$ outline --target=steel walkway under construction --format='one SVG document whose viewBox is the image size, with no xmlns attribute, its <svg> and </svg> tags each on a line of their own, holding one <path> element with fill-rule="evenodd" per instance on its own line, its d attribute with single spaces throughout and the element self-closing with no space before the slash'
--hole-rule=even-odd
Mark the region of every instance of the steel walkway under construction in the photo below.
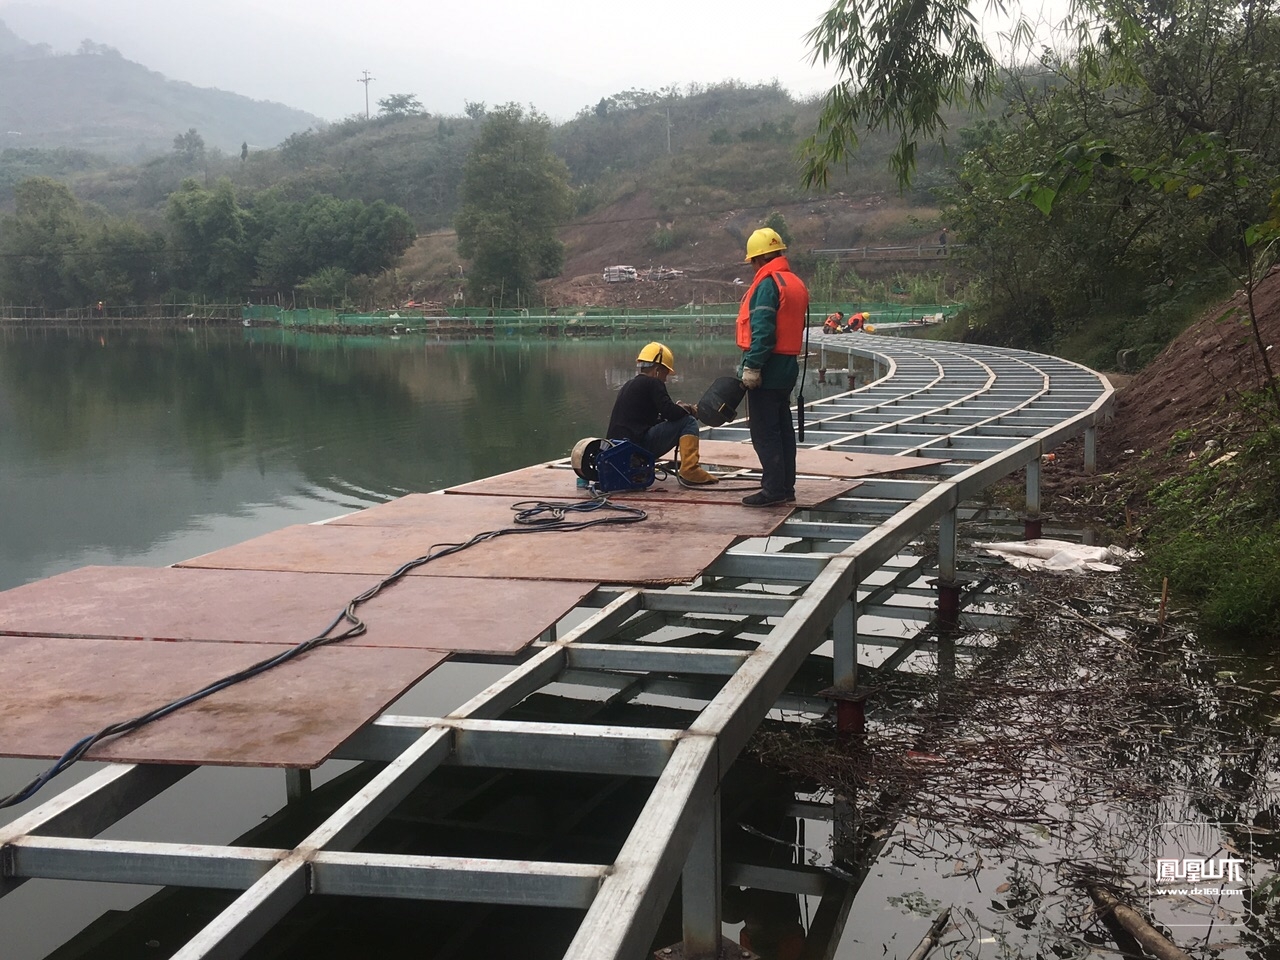
<svg viewBox="0 0 1280 960">
<path fill-rule="evenodd" d="M 877 375 L 866 387 L 807 405 L 804 445 L 857 454 L 889 454 L 945 460 L 907 478 L 872 477 L 821 508 L 796 511 L 768 536 L 747 538 L 726 549 L 691 587 L 598 586 L 508 674 L 444 718 L 382 714 L 341 745 L 334 757 L 382 762 L 382 769 L 300 843 L 287 849 L 100 839 L 97 835 L 183 778 L 193 768 L 169 764 L 112 764 L 0 828 L 0 896 L 32 877 L 240 890 L 231 904 L 172 955 L 185 960 L 240 957 L 308 896 L 338 895 L 569 908 L 583 913 L 566 958 L 643 958 L 681 877 L 685 957 L 714 954 L 721 936 L 721 886 L 727 882 L 835 898 L 831 877 L 818 871 L 764 871 L 721 861 L 719 792 L 721 781 L 761 721 L 785 699 L 787 683 L 816 648 L 830 643 L 833 687 L 851 691 L 857 681 L 859 648 L 902 646 L 886 660 L 890 667 L 909 652 L 903 641 L 859 631 L 860 618 L 894 615 L 928 619 L 932 611 L 892 606 L 893 592 L 866 583 L 912 542 L 937 527 L 937 581 L 942 593 L 957 589 L 956 531 L 959 506 L 1014 471 L 1026 469 L 1026 515 L 1038 518 L 1041 456 L 1082 434 L 1086 467 L 1093 468 L 1096 426 L 1109 414 L 1113 389 L 1103 376 L 1060 359 L 1011 350 L 841 334 L 814 345 L 825 356 L 871 359 Z M 443 763 L 490 768 L 648 777 L 654 786 L 612 863 L 521 861 L 386 853 L 362 849 L 362 840 Z M 601 687 L 615 702 L 649 693 L 699 703 L 694 722 L 679 728 L 518 721 L 507 714 L 529 696 L 557 681 Z M 707 432 L 710 440 L 746 440 L 746 424 L 736 422 Z M 289 771 L 291 795 L 307 790 L 306 773 Z M 832 906 L 837 928 L 845 915 Z"/>
</svg>

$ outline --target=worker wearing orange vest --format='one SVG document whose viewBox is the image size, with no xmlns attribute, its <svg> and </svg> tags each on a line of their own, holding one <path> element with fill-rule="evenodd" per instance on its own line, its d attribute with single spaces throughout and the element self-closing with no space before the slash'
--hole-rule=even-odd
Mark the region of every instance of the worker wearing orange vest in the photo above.
<svg viewBox="0 0 1280 960">
<path fill-rule="evenodd" d="M 840 333 L 845 331 L 845 319 L 842 311 L 837 310 L 826 317 L 824 322 L 823 329 L 824 334 Z"/>
<path fill-rule="evenodd" d="M 751 440 L 762 467 L 761 491 L 743 498 L 744 505 L 763 506 L 795 500 L 796 440 L 791 411 L 791 394 L 797 382 L 809 297 L 805 284 L 792 272 L 783 253 L 787 248 L 781 237 L 771 228 L 761 228 L 752 233 L 746 244 L 746 260 L 756 268 L 756 275 L 741 304 L 737 320 L 737 345 L 744 351 L 739 376 L 747 390 Z"/>
<path fill-rule="evenodd" d="M 869 319 L 869 315 L 865 312 L 853 313 L 849 318 L 847 328 L 848 332 L 856 332 L 862 330 Z"/>
</svg>

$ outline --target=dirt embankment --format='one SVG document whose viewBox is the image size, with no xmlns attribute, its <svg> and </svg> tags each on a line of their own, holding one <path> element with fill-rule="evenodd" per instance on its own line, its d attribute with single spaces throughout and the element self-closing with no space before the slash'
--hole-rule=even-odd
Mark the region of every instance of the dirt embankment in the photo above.
<svg viewBox="0 0 1280 960">
<path fill-rule="evenodd" d="M 692 304 L 737 302 L 751 278 L 752 269 L 742 261 L 747 237 L 772 211 L 782 214 L 799 251 L 834 247 L 891 246 L 933 242 L 937 231 L 933 226 L 912 225 L 911 217 L 929 225 L 937 210 L 910 207 L 903 201 L 878 195 L 851 197 L 840 194 L 758 208 L 707 210 L 692 201 L 671 210 L 659 209 L 649 192 L 640 191 L 567 225 L 560 233 L 567 250 L 562 276 L 539 284 L 545 302 L 562 308 L 593 306 L 635 309 L 670 309 Z M 922 261 L 872 261 L 856 263 L 857 274 L 865 278 L 891 277 L 899 272 L 948 271 L 949 263 L 929 259 Z M 603 268 L 617 264 L 633 265 L 642 274 L 663 269 L 680 271 L 681 278 L 618 283 L 603 282 Z M 661 250 L 657 237 L 666 236 L 672 247 Z"/>
<path fill-rule="evenodd" d="M 1046 508 L 1054 513 L 1093 513 L 1105 503 L 1114 506 L 1116 497 L 1128 496 L 1135 474 L 1142 474 L 1149 482 L 1172 476 L 1185 469 L 1190 458 L 1205 456 L 1211 441 L 1219 453 L 1230 451 L 1240 434 L 1250 426 L 1240 408 L 1241 397 L 1261 390 L 1265 381 L 1258 348 L 1248 321 L 1248 302 L 1243 291 L 1205 314 L 1136 375 L 1113 380 L 1118 389 L 1115 417 L 1098 432 L 1098 477 L 1084 476 L 1081 443 L 1073 440 L 1042 473 Z M 1253 299 L 1263 343 L 1274 370 L 1280 363 L 1280 271 L 1278 266 L 1255 288 Z"/>
</svg>

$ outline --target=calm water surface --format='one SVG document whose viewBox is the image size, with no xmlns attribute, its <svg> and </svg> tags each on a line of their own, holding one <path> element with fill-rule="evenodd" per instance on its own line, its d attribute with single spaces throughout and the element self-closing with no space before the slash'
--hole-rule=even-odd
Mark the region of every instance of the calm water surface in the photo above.
<svg viewBox="0 0 1280 960">
<path fill-rule="evenodd" d="M 0 589 L 92 563 L 165 565 L 293 523 L 323 519 L 416 491 L 427 491 L 566 455 L 578 438 L 602 432 L 618 386 L 633 374 L 633 358 L 644 341 L 493 341 L 441 343 L 408 338 L 340 337 L 241 329 L 117 330 L 4 329 L 0 341 Z M 673 342 L 679 373 L 671 382 L 673 397 L 695 401 L 713 378 L 731 371 L 736 352 L 731 342 Z"/>
</svg>

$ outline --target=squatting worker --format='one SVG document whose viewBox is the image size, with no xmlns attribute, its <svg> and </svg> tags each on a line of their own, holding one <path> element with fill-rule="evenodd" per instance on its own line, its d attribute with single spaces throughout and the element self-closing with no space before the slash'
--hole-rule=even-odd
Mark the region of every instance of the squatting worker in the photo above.
<svg viewBox="0 0 1280 960">
<path fill-rule="evenodd" d="M 744 351 L 739 376 L 747 389 L 751 440 L 762 467 L 761 490 L 742 499 L 742 503 L 754 507 L 795 500 L 796 440 L 791 411 L 791 393 L 797 382 L 809 296 L 804 283 L 791 270 L 783 252 L 787 247 L 777 232 L 764 227 L 752 233 L 746 244 L 746 260 L 757 269 L 753 281 L 742 301 L 737 320 L 737 345 Z"/>
<path fill-rule="evenodd" d="M 672 401 L 666 386 L 667 379 L 674 371 L 674 358 L 671 350 L 662 343 L 651 342 L 641 350 L 636 359 L 637 375 L 622 386 L 614 405 L 607 433 L 607 438 L 630 440 L 646 448 L 657 458 L 661 458 L 678 445 L 680 465 L 678 475 L 684 483 L 698 485 L 719 482 L 700 465 L 699 428 L 692 404 Z"/>
</svg>

